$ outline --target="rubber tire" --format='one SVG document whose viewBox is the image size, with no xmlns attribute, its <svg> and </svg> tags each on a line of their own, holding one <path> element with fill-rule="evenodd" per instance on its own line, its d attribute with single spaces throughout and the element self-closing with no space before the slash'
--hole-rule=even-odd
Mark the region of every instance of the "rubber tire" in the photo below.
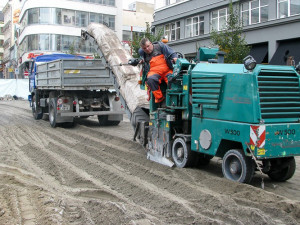
<svg viewBox="0 0 300 225">
<path fill-rule="evenodd" d="M 55 128 L 56 126 L 57 128 L 57 124 L 56 120 L 57 116 L 57 100 L 54 98 L 52 98 L 49 103 L 49 120 L 51 127 Z"/>
<path fill-rule="evenodd" d="M 281 159 L 282 163 L 287 163 L 287 167 L 286 167 L 279 171 L 272 171 L 272 170 L 269 173 L 267 173 L 270 178 L 275 181 L 282 182 L 283 182 L 291 178 L 294 174 L 296 169 L 296 165 L 295 158 L 293 157 L 289 157 L 287 158 L 283 158 Z M 271 169 L 272 169 L 272 167 L 271 165 Z"/>
<path fill-rule="evenodd" d="M 108 115 L 98 115 L 98 119 L 100 127 L 101 126 L 115 126 L 120 125 L 118 124 L 122 121 L 112 121 L 108 120 Z"/>
<path fill-rule="evenodd" d="M 35 120 L 39 120 L 43 118 L 43 112 L 42 108 L 37 106 L 36 101 L 35 95 L 33 95 L 32 100 L 32 113 Z"/>
<path fill-rule="evenodd" d="M 172 157 L 174 162 L 177 167 L 182 168 L 188 167 L 192 164 L 194 159 L 193 156 L 195 154 L 192 154 L 191 147 L 190 143 L 186 143 L 184 139 L 182 138 L 176 138 L 173 143 L 172 148 Z M 180 147 L 183 148 L 183 154 L 182 156 L 178 156 L 178 150 Z"/>
<path fill-rule="evenodd" d="M 230 180 L 242 183 L 249 183 L 252 179 L 254 172 L 255 168 L 253 160 L 249 157 L 246 157 L 243 151 L 239 149 L 233 149 L 226 152 L 226 153 L 223 158 L 222 166 L 222 170 L 224 177 Z M 238 174 L 234 174 L 230 169 L 230 164 L 235 161 L 238 163 L 238 164 L 240 168 L 237 169 L 239 169 Z"/>
<path fill-rule="evenodd" d="M 133 127 L 135 128 L 138 122 L 148 122 L 149 120 L 149 113 L 146 112 L 146 110 L 140 107 L 137 107 L 132 114 L 131 119 L 130 121 Z"/>
</svg>

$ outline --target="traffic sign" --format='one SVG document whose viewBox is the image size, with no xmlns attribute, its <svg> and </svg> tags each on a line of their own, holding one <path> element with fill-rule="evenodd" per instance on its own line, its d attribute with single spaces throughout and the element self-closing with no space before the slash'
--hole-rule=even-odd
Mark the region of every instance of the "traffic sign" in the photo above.
<svg viewBox="0 0 300 225">
<path fill-rule="evenodd" d="M 24 71 L 24 78 L 28 78 L 29 72 L 28 71 Z"/>
</svg>

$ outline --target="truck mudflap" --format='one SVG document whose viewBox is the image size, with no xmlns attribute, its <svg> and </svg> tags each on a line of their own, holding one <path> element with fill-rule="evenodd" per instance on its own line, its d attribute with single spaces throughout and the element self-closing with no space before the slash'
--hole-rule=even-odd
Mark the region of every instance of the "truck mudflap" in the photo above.
<svg viewBox="0 0 300 225">
<path fill-rule="evenodd" d="M 250 140 L 249 142 L 251 150 L 254 151 L 254 155 L 258 158 L 273 158 L 293 156 L 300 155 L 299 149 L 300 145 L 300 135 L 299 124 L 266 124 L 264 125 L 250 125 Z"/>
</svg>

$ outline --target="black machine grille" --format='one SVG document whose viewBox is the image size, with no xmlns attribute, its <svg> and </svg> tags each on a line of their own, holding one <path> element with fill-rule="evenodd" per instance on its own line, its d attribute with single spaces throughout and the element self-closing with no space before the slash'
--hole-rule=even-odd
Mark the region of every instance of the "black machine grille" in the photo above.
<svg viewBox="0 0 300 225">
<path fill-rule="evenodd" d="M 274 70 L 262 69 L 258 76 L 258 84 L 260 103 L 261 112 L 261 116 L 266 122 L 271 121 L 275 121 L 279 118 L 278 122 L 283 121 L 297 122 L 300 118 L 300 96 L 299 77 L 294 70 L 280 70 L 282 71 Z"/>
</svg>

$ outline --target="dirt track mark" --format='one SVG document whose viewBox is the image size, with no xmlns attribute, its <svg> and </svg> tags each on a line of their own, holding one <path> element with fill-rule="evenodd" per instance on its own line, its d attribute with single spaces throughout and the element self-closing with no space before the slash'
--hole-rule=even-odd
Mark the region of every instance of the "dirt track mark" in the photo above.
<svg viewBox="0 0 300 225">
<path fill-rule="evenodd" d="M 56 142 L 51 144 L 53 148 L 54 152 L 55 150 L 60 153 L 68 149 L 69 153 L 69 154 L 65 155 L 65 153 L 62 157 L 58 157 L 61 158 L 69 158 L 71 155 L 77 158 L 82 158 L 84 162 L 88 162 L 88 160 L 91 164 L 95 164 L 95 166 L 101 166 L 103 170 L 107 170 L 107 173 L 110 173 L 115 175 L 115 177 L 117 173 L 119 180 L 122 176 L 123 178 L 123 173 L 121 173 L 125 171 L 127 175 L 128 174 L 128 170 L 129 166 L 127 165 L 126 165 L 122 167 L 122 163 L 119 162 L 121 161 L 125 161 L 127 160 L 119 159 L 117 163 L 118 165 L 117 169 L 114 164 L 111 166 L 108 164 L 103 163 L 103 158 L 103 157 L 99 158 L 99 161 L 95 160 L 80 153 L 74 153 L 74 148 L 70 147 L 70 148 L 65 146 L 65 144 L 61 144 L 59 139 L 59 143 Z M 166 193 L 156 186 L 152 185 L 146 181 L 144 180 L 136 179 L 135 176 L 138 174 L 134 174 L 134 179 L 132 180 L 128 179 L 128 175 L 127 178 L 127 182 L 137 185 L 140 189 L 145 183 L 144 189 L 150 189 L 149 191 L 152 193 L 156 191 L 158 191 L 163 197 L 180 203 L 181 202 L 175 199 L 179 197 L 174 198 L 170 194 Z M 197 190 L 199 195 L 199 190 L 205 197 L 205 198 L 201 200 L 207 201 L 216 202 L 215 203 L 214 207 L 218 205 L 225 205 L 229 203 L 227 199 L 225 197 L 225 201 L 221 199 L 213 197 L 212 192 L 210 196 L 209 194 L 208 196 L 207 190 L 205 194 L 204 188 Z M 254 214 L 257 214 L 258 209 L 251 209 L 246 208 L 248 209 L 241 209 L 247 213 L 242 213 L 244 214 L 257 212 Z M 219 217 L 224 221 L 224 219 L 226 216 L 228 221 L 228 215 L 220 212 L 218 216 L 216 214 L 214 218 Z M 260 218 L 262 220 L 268 220 L 271 219 L 267 217 L 264 219 L 262 218 L 266 217 L 261 214 L 259 215 L 261 216 L 256 215 L 256 217 Z M 96 148 L 93 148 L 93 152 L 95 152 L 95 156 L 96 158 L 99 152 Z M 200 206 L 201 210 L 205 212 L 205 208 Z M 195 190 L 190 190 L 189 193 L 195 193 Z M 181 184 L 178 179 L 177 182 L 179 182 L 178 186 L 182 186 L 182 182 Z M 187 205 L 187 201 L 185 199 L 183 205 Z M 197 196 L 192 196 L 189 198 L 193 199 Z M 232 218 L 232 222 L 236 220 L 236 218 Z M 102 145 L 101 149 L 105 149 Z M 53 158 L 58 158 L 57 155 Z M 85 149 L 90 148 L 91 148 L 91 146 L 90 146 Z M 110 158 L 108 157 L 104 157 L 104 160 L 106 158 Z M 146 179 L 149 176 L 145 176 Z M 210 212 L 209 215 L 210 216 L 212 216 Z M 103 156 L 103 151 L 102 154 L 99 154 Z M 73 168 L 72 171 L 75 169 L 77 168 Z M 176 190 L 176 184 L 175 186 L 174 184 L 175 188 Z M 68 145 L 71 143 L 67 143 Z M 193 188 L 197 189 L 196 187 Z M 187 190 L 189 189 L 184 188 Z M 156 173 L 155 176 L 157 176 Z M 143 192 L 142 189 L 141 192 Z M 109 147 L 111 146 L 110 144 Z"/>
<path fill-rule="evenodd" d="M 212 224 L 296 224 L 300 222 L 300 208 L 299 203 L 248 185 L 244 185 L 231 182 L 217 176 L 212 176 L 204 170 L 169 168 L 157 164 L 147 160 L 142 148 L 135 143 L 104 133 L 105 129 L 96 126 L 88 127 L 81 125 L 68 129 L 60 128 L 51 129 L 47 120 L 33 121 L 29 111 L 15 110 L 11 107 L 9 113 L 5 113 L 0 122 L 4 126 L 0 126 L 0 179 L 7 181 L 6 186 L 0 183 L 1 193 L 8 193 L 4 196 L 0 194 L 0 224 L 15 224 L 25 221 L 21 211 L 21 206 L 17 206 L 16 202 L 20 201 L 17 196 L 27 196 L 27 200 L 32 203 L 32 208 L 35 212 L 35 220 L 37 224 L 118 224 L 122 223 L 131 224 L 139 223 L 144 224 Z M 19 215 L 17 221 L 10 215 Z"/>
</svg>

